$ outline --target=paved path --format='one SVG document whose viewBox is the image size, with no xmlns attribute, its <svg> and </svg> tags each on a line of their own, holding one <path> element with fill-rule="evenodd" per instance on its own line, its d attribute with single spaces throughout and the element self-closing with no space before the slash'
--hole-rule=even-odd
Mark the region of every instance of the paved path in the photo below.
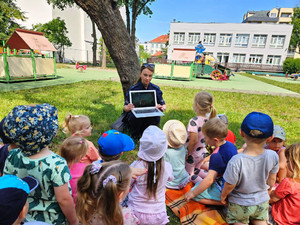
<svg viewBox="0 0 300 225">
<path fill-rule="evenodd" d="M 300 94 L 275 86 L 237 74 L 228 81 L 214 81 L 209 79 L 199 78 L 192 81 L 165 80 L 161 79 L 153 79 L 153 83 L 161 85 L 196 88 L 215 90 L 223 91 L 240 92 L 246 93 L 265 94 L 277 95 L 290 96 L 300 97 Z M 58 69 L 58 79 L 42 80 L 38 81 L 22 82 L 10 83 L 8 84 L 4 83 L 0 83 L 0 91 L 8 91 L 37 88 L 48 86 L 56 86 L 54 85 L 73 83 L 82 81 L 97 80 L 107 80 L 120 81 L 116 70 L 105 70 L 89 68 L 85 71 L 81 73 L 81 72 L 72 68 L 66 69 Z"/>
</svg>

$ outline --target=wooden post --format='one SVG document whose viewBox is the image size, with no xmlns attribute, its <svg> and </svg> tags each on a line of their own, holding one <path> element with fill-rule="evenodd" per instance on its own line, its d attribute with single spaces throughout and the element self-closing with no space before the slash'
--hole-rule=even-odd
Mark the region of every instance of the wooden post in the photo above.
<svg viewBox="0 0 300 225">
<path fill-rule="evenodd" d="M 55 51 L 53 51 L 53 55 L 54 65 L 54 72 L 55 78 L 57 78 L 57 74 L 56 65 L 56 60 Z"/>
<path fill-rule="evenodd" d="M 4 58 L 4 65 L 6 80 L 6 82 L 9 82 L 10 80 L 9 69 L 7 59 L 7 53 L 5 52 L 5 48 L 3 48 L 4 52 L 3 56 Z"/>
<path fill-rule="evenodd" d="M 33 71 L 34 79 L 37 79 L 36 74 L 36 64 L 33 50 L 31 48 L 30 52 L 31 50 L 31 55 L 32 61 Z"/>
<path fill-rule="evenodd" d="M 106 67 L 106 46 L 103 40 L 102 51 L 102 69 L 105 69 Z"/>
</svg>

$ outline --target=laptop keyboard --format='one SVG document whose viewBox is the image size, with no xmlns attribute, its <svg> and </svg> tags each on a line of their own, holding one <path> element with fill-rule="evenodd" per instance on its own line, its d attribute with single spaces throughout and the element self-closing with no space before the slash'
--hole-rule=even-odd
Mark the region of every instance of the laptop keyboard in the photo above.
<svg viewBox="0 0 300 225">
<path fill-rule="evenodd" d="M 139 114 L 142 113 L 150 113 L 157 112 L 157 109 L 145 109 L 141 110 L 135 110 L 135 113 Z"/>
</svg>

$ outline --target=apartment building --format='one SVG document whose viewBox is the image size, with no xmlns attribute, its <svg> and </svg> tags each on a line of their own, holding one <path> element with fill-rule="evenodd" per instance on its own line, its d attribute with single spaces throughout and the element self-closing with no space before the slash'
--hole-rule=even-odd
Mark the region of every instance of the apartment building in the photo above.
<svg viewBox="0 0 300 225">
<path fill-rule="evenodd" d="M 161 52 L 159 51 L 163 50 L 161 49 L 166 47 L 166 44 L 169 39 L 169 35 L 162 35 L 150 41 L 143 44 L 144 48 L 144 49 L 146 52 L 151 54 L 152 55 L 156 55 L 154 54 Z"/>
<path fill-rule="evenodd" d="M 264 23 L 283 24 L 291 24 L 293 15 L 293 8 L 273 8 L 272 10 L 252 11 L 248 11 L 244 14 L 243 23 Z"/>
<path fill-rule="evenodd" d="M 219 62 L 224 64 L 233 63 L 241 64 L 272 65 L 281 66 L 287 55 L 291 34 L 293 26 L 288 24 L 271 24 L 225 23 L 175 23 L 170 24 L 170 32 L 168 52 L 168 60 L 172 60 L 172 53 L 174 49 L 194 49 L 200 40 L 206 49 L 205 52 L 206 52 L 214 56 Z"/>
</svg>

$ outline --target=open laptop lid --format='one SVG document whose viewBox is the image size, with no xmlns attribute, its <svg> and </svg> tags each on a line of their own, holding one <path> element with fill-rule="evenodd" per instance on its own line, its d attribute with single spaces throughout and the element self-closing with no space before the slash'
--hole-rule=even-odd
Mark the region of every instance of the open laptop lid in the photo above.
<svg viewBox="0 0 300 225">
<path fill-rule="evenodd" d="M 140 109 L 155 108 L 157 104 L 156 91 L 154 90 L 139 90 L 135 91 L 131 91 L 129 92 L 130 102 L 131 103 L 135 106 L 136 109 Z"/>
</svg>

